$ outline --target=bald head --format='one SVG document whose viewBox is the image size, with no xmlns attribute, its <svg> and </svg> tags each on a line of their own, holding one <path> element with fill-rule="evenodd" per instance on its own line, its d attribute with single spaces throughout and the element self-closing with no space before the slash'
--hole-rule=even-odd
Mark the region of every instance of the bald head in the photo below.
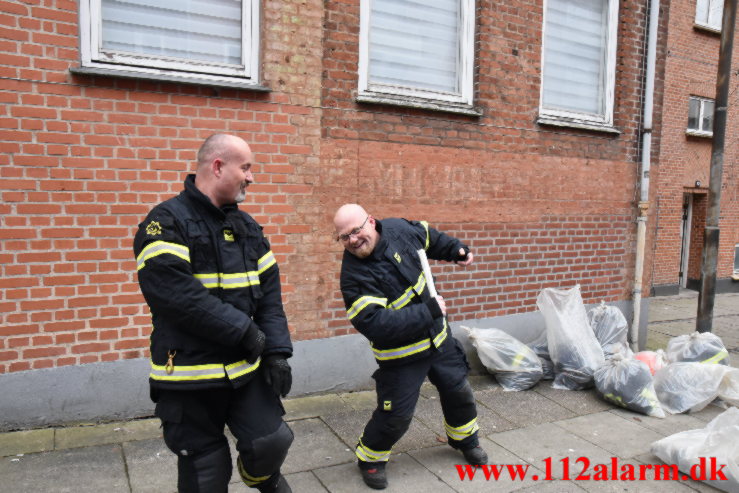
<svg viewBox="0 0 739 493">
<path fill-rule="evenodd" d="M 231 203 L 244 201 L 246 194 L 246 189 L 254 180 L 251 172 L 252 154 L 250 147 L 244 140 L 234 135 L 220 133 L 209 136 L 202 144 L 197 155 L 198 165 L 195 180 L 196 187 L 209 198 L 218 208 Z"/>
<path fill-rule="evenodd" d="M 376 222 L 374 218 L 367 213 L 364 208 L 357 204 L 345 204 L 338 209 L 334 217 L 334 223 L 336 235 L 339 240 L 348 252 L 360 258 L 364 258 L 371 254 L 379 240 L 380 235 L 375 226 Z"/>
</svg>

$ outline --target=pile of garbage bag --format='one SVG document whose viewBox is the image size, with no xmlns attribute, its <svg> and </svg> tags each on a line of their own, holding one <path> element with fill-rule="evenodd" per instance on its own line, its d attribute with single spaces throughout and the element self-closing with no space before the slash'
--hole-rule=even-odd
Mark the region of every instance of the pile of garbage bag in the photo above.
<svg viewBox="0 0 739 493">
<path fill-rule="evenodd" d="M 642 361 L 617 353 L 611 358 L 606 360 L 605 364 L 596 370 L 594 377 L 597 393 L 606 400 L 622 407 L 651 416 L 661 418 L 666 417 L 655 392 L 653 380 L 648 366 Z"/>
</svg>

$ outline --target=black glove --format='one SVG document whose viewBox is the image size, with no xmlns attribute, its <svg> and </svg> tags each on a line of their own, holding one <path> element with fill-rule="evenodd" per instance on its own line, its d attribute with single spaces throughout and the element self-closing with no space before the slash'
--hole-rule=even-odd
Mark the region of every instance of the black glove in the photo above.
<svg viewBox="0 0 739 493">
<path fill-rule="evenodd" d="M 467 260 L 470 250 L 467 246 L 461 246 L 464 251 L 464 255 L 459 255 L 458 250 L 457 251 L 457 258 L 453 261 L 456 262 L 463 261 Z"/>
<path fill-rule="evenodd" d="M 291 368 L 283 354 L 274 354 L 265 357 L 263 361 L 264 369 L 264 374 L 267 384 L 271 386 L 275 393 L 284 397 L 289 393 L 292 383 L 292 379 Z"/>
<path fill-rule="evenodd" d="M 264 333 L 260 330 L 256 324 L 252 322 L 247 330 L 241 342 L 242 347 L 246 350 L 246 359 L 249 364 L 254 364 L 262 353 L 265 347 L 266 337 Z"/>
</svg>

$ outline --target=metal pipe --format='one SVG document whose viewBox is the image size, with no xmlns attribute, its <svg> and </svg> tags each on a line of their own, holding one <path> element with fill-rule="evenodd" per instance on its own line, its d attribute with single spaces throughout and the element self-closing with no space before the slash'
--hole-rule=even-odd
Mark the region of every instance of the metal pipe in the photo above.
<svg viewBox="0 0 739 493">
<path fill-rule="evenodd" d="M 737 0 L 724 0 L 722 27 L 714 110 L 711 163 L 710 167 L 709 188 L 703 251 L 701 269 L 701 278 L 696 321 L 696 331 L 701 332 L 710 332 L 713 318 L 718 257 L 720 204 L 728 99 L 731 76 L 731 68 Z"/>
<path fill-rule="evenodd" d="M 635 270 L 632 295 L 633 303 L 633 317 L 629 335 L 631 347 L 634 351 L 639 351 L 639 330 L 641 314 L 641 299 L 643 279 L 643 267 L 645 254 L 646 234 L 646 225 L 649 206 L 649 177 L 651 162 L 651 142 L 653 122 L 653 100 L 656 65 L 656 50 L 657 46 L 660 0 L 651 0 L 649 10 L 649 23 L 647 43 L 647 56 L 644 93 L 644 103 L 642 129 L 642 139 L 641 160 L 639 214 L 637 221 L 637 236 Z"/>
</svg>

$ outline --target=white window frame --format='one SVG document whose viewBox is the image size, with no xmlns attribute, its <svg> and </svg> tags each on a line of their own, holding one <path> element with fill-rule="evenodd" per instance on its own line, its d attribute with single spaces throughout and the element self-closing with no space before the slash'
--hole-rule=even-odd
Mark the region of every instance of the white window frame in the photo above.
<svg viewBox="0 0 739 493">
<path fill-rule="evenodd" d="M 248 87 L 264 90 L 259 84 L 260 9 L 259 0 L 242 0 L 242 58 L 244 65 L 237 67 L 231 65 L 193 61 L 135 54 L 107 53 L 102 50 L 101 35 L 102 30 L 101 9 L 101 0 L 79 0 L 79 16 L 81 67 L 71 69 L 72 73 L 110 75 L 115 75 L 124 77 L 172 81 L 230 87 Z"/>
<path fill-rule="evenodd" d="M 697 0 L 696 3 L 695 26 L 702 29 L 718 33 L 720 33 L 722 29 L 723 5 L 723 0 Z M 710 14 L 712 6 L 720 1 L 722 6 L 721 13 L 718 19 L 718 23 L 715 25 L 710 23 Z M 700 19 L 699 14 L 702 4 L 706 13 L 706 20 Z"/>
<path fill-rule="evenodd" d="M 614 126 L 613 115 L 614 111 L 615 89 L 616 59 L 618 36 L 618 20 L 619 4 L 618 0 L 608 0 L 608 25 L 606 54 L 604 62 L 606 69 L 604 93 L 604 115 L 599 115 L 544 107 L 543 103 L 544 97 L 544 74 L 545 58 L 544 41 L 546 37 L 546 16 L 548 0 L 544 0 L 544 9 L 542 35 L 540 94 L 539 113 L 537 122 L 541 124 L 590 129 L 612 133 L 621 133 Z"/>
<path fill-rule="evenodd" d="M 460 51 L 457 70 L 460 92 L 456 93 L 437 92 L 420 88 L 382 84 L 370 82 L 369 65 L 369 37 L 372 0 L 360 0 L 360 34 L 358 72 L 358 88 L 357 101 L 415 107 L 467 114 L 479 115 L 482 113 L 473 107 L 474 89 L 473 85 L 474 65 L 475 0 L 459 0 L 461 17 L 460 21 L 459 46 Z"/>
<path fill-rule="evenodd" d="M 714 99 L 710 98 L 695 96 L 689 96 L 689 103 L 692 100 L 696 100 L 700 102 L 698 121 L 699 126 L 702 126 L 702 121 L 704 116 L 705 106 L 706 102 L 714 103 L 714 109 L 715 107 L 715 103 Z M 713 131 L 705 131 L 700 128 L 694 129 L 686 127 L 686 134 L 688 135 L 702 137 L 713 137 Z M 690 110 L 690 103 L 688 105 L 688 113 Z M 713 127 L 713 120 L 712 125 Z"/>
</svg>

